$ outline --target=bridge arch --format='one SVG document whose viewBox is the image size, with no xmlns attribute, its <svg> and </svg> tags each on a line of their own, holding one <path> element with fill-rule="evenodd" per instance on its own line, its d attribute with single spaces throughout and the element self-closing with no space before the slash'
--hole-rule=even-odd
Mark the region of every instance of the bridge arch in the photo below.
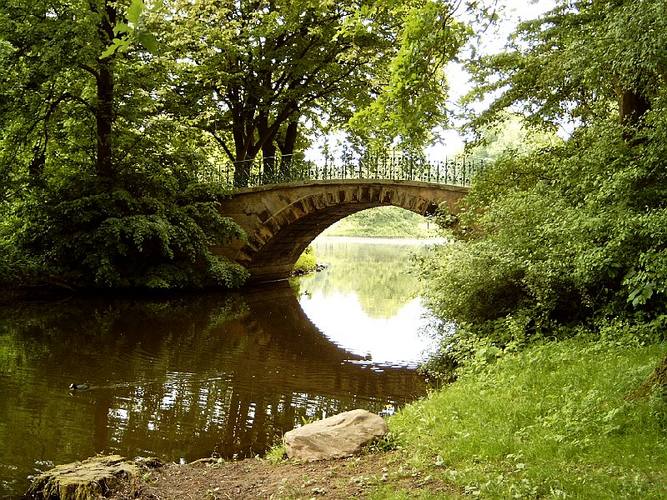
<svg viewBox="0 0 667 500">
<path fill-rule="evenodd" d="M 214 252 L 227 257 L 249 268 L 252 281 L 267 281 L 283 279 L 289 276 L 296 261 L 305 248 L 323 231 L 338 220 L 362 210 L 382 206 L 397 206 L 422 215 L 432 214 L 441 204 L 445 204 L 452 214 L 459 210 L 459 202 L 470 188 L 414 181 L 349 179 L 308 181 L 284 185 L 269 185 L 238 190 L 228 199 L 221 203 L 220 209 L 223 214 L 235 220 L 247 233 L 247 241 L 237 241 L 227 246 L 214 248 Z"/>
</svg>

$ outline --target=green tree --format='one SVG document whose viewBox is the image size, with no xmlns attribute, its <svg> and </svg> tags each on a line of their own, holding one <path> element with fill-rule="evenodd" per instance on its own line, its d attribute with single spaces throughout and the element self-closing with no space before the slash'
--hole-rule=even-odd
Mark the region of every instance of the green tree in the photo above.
<svg viewBox="0 0 667 500">
<path fill-rule="evenodd" d="M 0 64 L 4 69 L 0 83 L 0 168 L 8 180 L 2 202 L 3 221 L 0 249 L 6 254 L 2 271 L 7 279 L 66 284 L 70 286 L 120 287 L 133 286 L 164 287 L 200 286 L 217 283 L 233 286 L 243 280 L 243 270 L 212 255 L 210 247 L 240 233 L 236 226 L 217 211 L 216 201 L 224 192 L 201 184 L 200 177 L 210 167 L 202 139 L 165 114 L 160 92 L 169 77 L 169 65 L 149 53 L 157 43 L 145 28 L 146 17 L 141 1 L 124 2 L 63 0 L 41 0 L 18 2 L 11 0 L 0 5 Z"/>
<path fill-rule="evenodd" d="M 474 183 L 455 232 L 466 240 L 439 250 L 426 272 L 430 285 L 429 298 L 440 314 L 461 324 L 457 348 L 465 355 L 468 335 L 488 337 L 502 345 L 545 335 L 571 334 L 580 327 L 593 328 L 605 336 L 619 330 L 653 339 L 664 337 L 664 325 L 667 318 L 667 228 L 667 181 L 663 158 L 667 158 L 666 79 L 667 14 L 658 1 L 563 2 L 540 19 L 521 24 L 508 51 L 473 62 L 479 85 L 473 95 L 480 97 L 494 91 L 495 98 L 488 110 L 470 119 L 480 134 L 509 110 L 520 110 L 528 122 L 552 128 L 565 120 L 577 125 L 568 140 L 526 152 L 510 151 L 500 156 Z"/>
<path fill-rule="evenodd" d="M 221 2 L 213 6 L 203 2 L 174 1 L 169 23 L 164 29 L 169 32 L 170 45 L 181 61 L 179 66 L 181 83 L 176 89 L 175 101 L 187 109 L 194 124 L 212 135 L 235 167 L 235 185 L 245 185 L 253 159 L 261 153 L 268 173 L 273 173 L 276 152 L 289 159 L 294 152 L 300 128 L 309 123 L 346 123 L 357 111 L 367 109 L 354 123 L 354 129 L 369 132 L 368 119 L 384 109 L 383 119 L 373 121 L 372 128 L 383 128 L 390 137 L 424 134 L 440 117 L 445 96 L 441 68 L 453 56 L 465 39 L 466 30 L 453 19 L 450 4 L 433 0 L 340 2 L 264 0 Z"/>
<path fill-rule="evenodd" d="M 559 137 L 551 131 L 537 128 L 526 123 L 521 116 L 514 114 L 508 114 L 504 117 L 499 117 L 497 121 L 491 125 L 486 126 L 481 130 L 479 139 L 470 146 L 468 153 L 474 157 L 492 161 L 497 159 L 504 153 L 512 152 L 525 154 L 538 149 L 558 145 L 561 141 Z"/>
</svg>

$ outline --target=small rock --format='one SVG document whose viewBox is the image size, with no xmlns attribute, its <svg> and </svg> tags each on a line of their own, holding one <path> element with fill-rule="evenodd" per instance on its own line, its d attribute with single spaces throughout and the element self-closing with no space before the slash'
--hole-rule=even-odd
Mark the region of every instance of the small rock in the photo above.
<svg viewBox="0 0 667 500">
<path fill-rule="evenodd" d="M 143 457 L 139 456 L 134 459 L 134 463 L 141 467 L 148 469 L 152 469 L 159 468 L 163 467 L 163 462 L 159 458 L 155 457 Z"/>
<path fill-rule="evenodd" d="M 357 453 L 366 445 L 375 440 L 384 436 L 387 432 L 386 422 L 376 414 L 361 409 L 357 409 L 308 424 L 288 432 L 284 435 L 284 443 L 288 457 L 300 460 L 310 461 L 346 457 Z"/>
</svg>

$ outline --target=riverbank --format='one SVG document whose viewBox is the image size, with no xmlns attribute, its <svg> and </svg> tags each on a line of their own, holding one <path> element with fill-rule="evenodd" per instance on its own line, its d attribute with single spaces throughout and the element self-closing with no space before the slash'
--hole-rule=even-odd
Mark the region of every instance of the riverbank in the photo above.
<svg viewBox="0 0 667 500">
<path fill-rule="evenodd" d="M 421 246 L 438 245 L 447 243 L 448 239 L 441 237 L 420 238 L 400 237 L 385 237 L 363 236 L 347 236 L 325 235 L 320 237 L 315 241 L 323 243 L 328 242 L 352 243 L 357 244 L 380 245 L 415 246 Z"/>
<path fill-rule="evenodd" d="M 170 465 L 143 478 L 139 498 L 307 498 L 322 496 L 330 498 L 453 498 L 471 495 L 486 498 L 664 498 L 667 490 L 667 404 L 657 388 L 646 397 L 629 396 L 648 377 L 665 354 L 665 346 L 610 346 L 577 341 L 544 344 L 498 358 L 493 364 L 463 373 L 458 381 L 407 407 L 388 420 L 392 449 L 345 460 L 305 464 L 253 459 L 235 462 L 209 461 L 186 465 Z M 115 498 L 127 498 L 128 491 Z"/>
</svg>

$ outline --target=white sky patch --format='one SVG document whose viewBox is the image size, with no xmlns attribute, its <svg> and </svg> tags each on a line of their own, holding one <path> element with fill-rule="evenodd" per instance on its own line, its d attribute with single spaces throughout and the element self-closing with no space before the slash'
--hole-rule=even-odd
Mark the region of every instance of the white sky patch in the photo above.
<svg viewBox="0 0 667 500">
<path fill-rule="evenodd" d="M 302 295 L 299 299 L 300 304 L 307 316 L 332 342 L 353 353 L 364 356 L 369 356 L 374 363 L 393 364 L 414 364 L 424 358 L 425 352 L 433 348 L 433 339 L 419 332 L 433 321 L 425 317 L 426 310 L 419 299 L 414 299 L 403 306 L 392 318 L 377 318 L 369 316 L 362 308 L 356 294 L 330 294 L 325 296 L 320 293 L 315 293 L 311 296 Z"/>
</svg>

